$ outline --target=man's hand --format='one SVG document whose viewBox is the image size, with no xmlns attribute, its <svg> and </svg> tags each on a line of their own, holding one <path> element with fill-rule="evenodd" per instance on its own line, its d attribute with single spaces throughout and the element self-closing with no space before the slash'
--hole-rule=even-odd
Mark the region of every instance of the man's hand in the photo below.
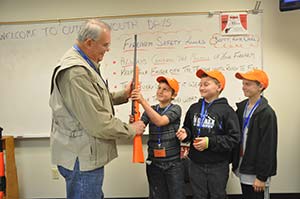
<svg viewBox="0 0 300 199">
<path fill-rule="evenodd" d="M 134 123 L 134 116 L 133 115 L 129 115 L 129 121 L 130 125 L 132 123 Z"/>
<path fill-rule="evenodd" d="M 141 121 L 137 121 L 135 122 L 130 124 L 133 129 L 135 130 L 137 136 L 138 135 L 142 135 L 144 133 L 145 129 L 145 124 Z"/>
<path fill-rule="evenodd" d="M 256 178 L 253 184 L 254 191 L 257 192 L 263 192 L 265 189 L 265 182 L 261 181 L 260 180 Z"/>
<path fill-rule="evenodd" d="M 183 141 L 187 136 L 186 130 L 184 128 L 180 128 L 182 129 L 179 129 L 176 133 L 177 138 L 181 141 Z"/>
<path fill-rule="evenodd" d="M 127 99 L 131 97 L 132 87 L 132 81 L 131 79 L 127 85 L 126 84 L 125 90 L 125 94 Z"/>
</svg>

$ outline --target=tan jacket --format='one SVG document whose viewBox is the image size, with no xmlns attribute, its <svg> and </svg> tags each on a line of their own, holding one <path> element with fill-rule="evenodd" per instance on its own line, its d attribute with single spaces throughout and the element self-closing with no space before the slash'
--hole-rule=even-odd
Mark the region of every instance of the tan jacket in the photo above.
<svg viewBox="0 0 300 199">
<path fill-rule="evenodd" d="M 113 105 L 124 103 L 128 101 L 124 92 L 110 93 L 104 82 L 94 69 L 72 48 L 64 55 L 53 74 L 51 90 L 52 90 L 49 103 L 52 110 L 51 149 L 52 155 L 52 163 L 66 168 L 72 170 L 77 157 L 79 158 L 80 166 L 80 170 L 84 171 L 91 170 L 101 167 L 117 157 L 117 152 L 115 139 L 123 137 L 129 138 L 133 138 L 135 132 L 131 127 L 114 116 L 114 112 Z"/>
</svg>

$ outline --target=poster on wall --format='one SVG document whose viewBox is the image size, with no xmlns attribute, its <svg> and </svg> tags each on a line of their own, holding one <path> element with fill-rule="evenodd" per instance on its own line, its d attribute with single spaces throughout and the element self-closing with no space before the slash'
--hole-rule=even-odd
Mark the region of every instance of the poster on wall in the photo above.
<svg viewBox="0 0 300 199">
<path fill-rule="evenodd" d="M 220 15 L 221 27 L 221 34 L 224 35 L 243 35 L 248 33 L 248 24 L 247 20 L 248 14 L 246 13 L 223 13 Z"/>
</svg>

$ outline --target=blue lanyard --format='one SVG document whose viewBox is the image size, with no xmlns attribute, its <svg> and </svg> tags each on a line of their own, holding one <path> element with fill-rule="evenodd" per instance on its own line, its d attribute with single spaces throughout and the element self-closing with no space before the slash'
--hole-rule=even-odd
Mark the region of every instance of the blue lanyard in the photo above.
<svg viewBox="0 0 300 199">
<path fill-rule="evenodd" d="M 244 118 L 243 121 L 242 136 L 241 143 L 243 143 L 244 135 L 246 126 L 248 128 L 250 120 L 251 117 L 254 111 L 259 105 L 261 101 L 261 98 L 258 100 L 257 101 L 250 111 L 248 115 L 246 117 L 247 108 L 249 104 L 249 101 L 246 103 L 244 111 L 243 118 Z"/>
<path fill-rule="evenodd" d="M 91 67 L 100 75 L 98 70 L 96 68 L 92 62 L 82 50 L 75 44 L 73 47 L 74 47 L 76 51 L 80 54 Z"/>
<path fill-rule="evenodd" d="M 157 105 L 156 110 L 160 115 L 163 115 L 172 105 L 173 104 L 169 104 L 160 114 L 159 111 L 159 105 Z M 162 145 L 161 144 L 161 133 L 160 133 L 158 135 L 158 146 Z M 160 132 L 161 131 L 161 128 L 159 127 L 157 127 L 157 130 Z"/>
<path fill-rule="evenodd" d="M 197 132 L 197 137 L 199 137 L 201 133 L 201 129 L 203 126 L 203 124 L 207 115 L 208 109 L 213 103 L 215 101 L 210 102 L 205 110 L 205 101 L 206 100 L 202 99 L 202 105 L 200 115 L 200 122 L 198 126 L 196 127 L 198 127 Z"/>
<path fill-rule="evenodd" d="M 75 44 L 73 47 L 74 47 L 74 48 L 85 60 L 96 72 L 100 77 L 106 86 L 107 88 L 108 86 L 107 80 L 106 82 L 105 82 L 101 75 L 99 70 L 97 70 L 95 66 L 85 53 Z"/>
</svg>

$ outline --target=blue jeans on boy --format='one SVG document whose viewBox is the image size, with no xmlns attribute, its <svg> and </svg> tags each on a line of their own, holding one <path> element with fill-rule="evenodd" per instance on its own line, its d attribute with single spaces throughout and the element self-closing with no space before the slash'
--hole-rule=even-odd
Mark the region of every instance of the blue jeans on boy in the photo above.
<svg viewBox="0 0 300 199">
<path fill-rule="evenodd" d="M 178 160 L 179 161 L 161 162 L 147 164 L 146 169 L 148 179 L 149 187 L 149 199 L 185 199 L 184 192 L 184 173 L 182 161 Z"/>
<path fill-rule="evenodd" d="M 226 194 L 226 187 L 229 175 L 229 163 L 227 162 L 216 163 L 210 164 L 197 164 L 192 161 L 191 160 L 190 167 L 190 178 L 193 194 L 193 199 L 224 199 L 227 197 Z"/>
<path fill-rule="evenodd" d="M 69 170 L 61 166 L 58 166 L 58 169 L 61 175 L 65 178 L 66 184 L 67 195 L 67 199 L 103 199 L 104 195 L 102 191 L 103 180 L 104 176 L 104 167 L 89 171 L 80 171 L 80 164 L 78 160 L 78 158 L 75 163 L 74 168 L 73 170 Z"/>
</svg>

